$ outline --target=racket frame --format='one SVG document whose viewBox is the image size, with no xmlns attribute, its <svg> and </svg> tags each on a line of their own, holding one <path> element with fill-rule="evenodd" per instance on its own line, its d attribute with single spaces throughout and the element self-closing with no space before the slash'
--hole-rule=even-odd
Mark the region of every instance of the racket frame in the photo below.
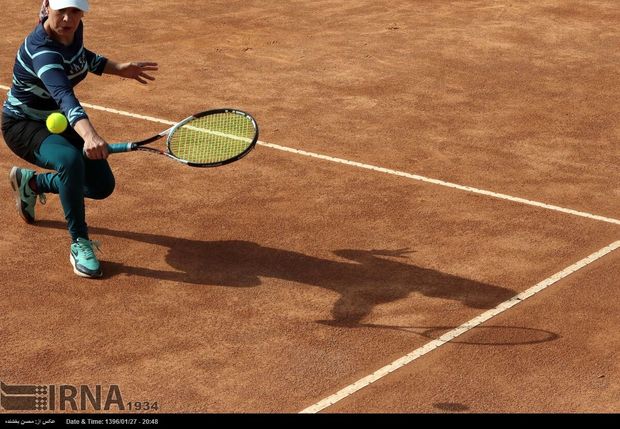
<svg viewBox="0 0 620 429">
<path fill-rule="evenodd" d="M 165 155 L 177 161 L 192 167 L 206 168 L 220 166 L 231 163 L 240 159 L 247 155 L 255 146 L 258 140 L 259 130 L 257 122 L 249 113 L 233 108 L 221 108 L 201 112 L 190 116 L 175 124 L 171 127 L 154 136 L 138 141 L 117 143 L 108 146 L 109 153 L 117 153 L 133 151 L 145 151 Z M 253 139 L 246 149 L 241 153 L 229 159 L 211 163 L 196 163 L 181 159 L 172 154 L 170 147 L 170 141 L 176 130 L 191 121 L 203 117 L 223 113 L 231 113 L 243 116 L 252 122 L 255 131 Z M 162 138 L 166 136 L 166 151 L 144 146 Z"/>
</svg>

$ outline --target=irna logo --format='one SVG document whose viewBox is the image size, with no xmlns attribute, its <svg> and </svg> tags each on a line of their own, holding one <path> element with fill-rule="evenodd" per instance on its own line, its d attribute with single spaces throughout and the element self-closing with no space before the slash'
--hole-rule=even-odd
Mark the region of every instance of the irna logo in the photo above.
<svg viewBox="0 0 620 429">
<path fill-rule="evenodd" d="M 91 386 L 85 385 L 9 385 L 0 381 L 0 408 L 5 410 L 52 411 L 56 410 L 63 411 L 80 411 L 93 410 L 98 411 L 102 410 L 107 411 L 111 410 L 120 411 L 126 410 L 119 385 L 104 386 L 100 385 Z"/>
</svg>

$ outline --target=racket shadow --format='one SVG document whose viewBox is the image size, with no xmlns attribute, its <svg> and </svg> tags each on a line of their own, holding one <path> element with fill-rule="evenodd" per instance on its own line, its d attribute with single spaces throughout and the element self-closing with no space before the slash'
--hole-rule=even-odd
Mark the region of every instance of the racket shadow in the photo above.
<svg viewBox="0 0 620 429">
<path fill-rule="evenodd" d="M 460 344 L 480 346 L 507 346 L 528 345 L 555 341 L 561 337 L 557 332 L 534 328 L 518 326 L 486 325 L 475 327 L 477 333 L 483 333 L 476 338 L 469 337 L 467 340 L 456 338 L 449 341 L 453 344 Z M 457 328 L 457 326 L 403 326 L 368 323 L 360 323 L 350 327 L 363 328 L 374 328 L 384 330 L 392 330 L 409 333 L 418 336 L 432 340 L 438 339 L 444 334 Z M 339 326 L 337 322 L 329 321 L 320 321 L 321 324 Z"/>
<path fill-rule="evenodd" d="M 261 285 L 261 278 L 274 278 L 324 288 L 335 292 L 340 295 L 332 310 L 332 321 L 320 321 L 346 326 L 357 326 L 378 305 L 403 299 L 415 292 L 425 296 L 458 301 L 471 308 L 484 309 L 492 308 L 516 294 L 513 290 L 464 278 L 409 264 L 402 261 L 407 251 L 403 249 L 394 251 L 343 249 L 332 252 L 340 258 L 325 259 L 307 255 L 298 252 L 264 246 L 253 242 L 237 240 L 221 241 L 203 241 L 146 233 L 116 230 L 99 227 L 89 227 L 90 234 L 115 237 L 169 248 L 165 260 L 174 271 L 155 270 L 143 267 L 134 267 L 116 262 L 103 261 L 105 276 L 130 275 L 200 285 L 212 285 L 232 287 L 253 287 Z M 37 225 L 48 228 L 67 229 L 63 222 L 42 220 Z"/>
</svg>

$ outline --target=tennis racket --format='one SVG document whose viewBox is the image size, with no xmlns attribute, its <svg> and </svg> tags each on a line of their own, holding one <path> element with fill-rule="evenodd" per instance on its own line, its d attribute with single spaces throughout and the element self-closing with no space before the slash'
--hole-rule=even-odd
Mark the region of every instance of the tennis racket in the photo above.
<svg viewBox="0 0 620 429">
<path fill-rule="evenodd" d="M 117 143 L 108 145 L 108 150 L 110 154 L 134 151 L 145 151 L 164 155 L 192 167 L 214 167 L 224 165 L 240 159 L 249 153 L 255 146 L 258 139 L 258 126 L 254 118 L 249 114 L 239 110 L 226 108 L 207 111 L 195 114 L 177 123 L 170 128 L 152 137 L 138 141 Z M 167 138 L 167 150 L 144 146 L 165 137 Z"/>
</svg>

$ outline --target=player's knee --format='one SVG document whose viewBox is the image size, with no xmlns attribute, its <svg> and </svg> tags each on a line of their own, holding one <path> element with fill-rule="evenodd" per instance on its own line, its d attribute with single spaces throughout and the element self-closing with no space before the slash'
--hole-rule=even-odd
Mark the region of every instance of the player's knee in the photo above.
<svg viewBox="0 0 620 429">
<path fill-rule="evenodd" d="M 115 180 L 114 176 L 110 175 L 104 182 L 103 186 L 101 190 L 101 198 L 99 199 L 104 199 L 110 196 L 113 192 L 115 188 Z"/>
<path fill-rule="evenodd" d="M 115 188 L 115 180 L 114 176 L 110 174 L 110 175 L 98 181 L 96 189 L 90 189 L 86 192 L 86 196 L 92 199 L 101 200 L 106 198 L 110 196 L 113 192 Z"/>
</svg>

